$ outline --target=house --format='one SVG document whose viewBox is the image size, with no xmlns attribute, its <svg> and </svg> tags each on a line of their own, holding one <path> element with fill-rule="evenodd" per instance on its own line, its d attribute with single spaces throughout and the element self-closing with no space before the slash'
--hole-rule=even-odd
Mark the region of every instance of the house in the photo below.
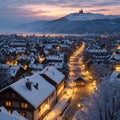
<svg viewBox="0 0 120 120">
<path fill-rule="evenodd" d="M 13 113 L 9 113 L 4 107 L 0 107 L 0 120 L 29 120 L 20 115 L 17 111 L 13 111 Z"/>
<path fill-rule="evenodd" d="M 78 77 L 78 78 L 74 80 L 75 86 L 79 87 L 80 86 L 85 86 L 86 85 L 86 81 L 81 77 Z"/>
<path fill-rule="evenodd" d="M 37 74 L 35 74 L 29 77 L 25 77 L 25 78 L 18 81 L 0 91 L 0 104 L 1 106 L 5 106 L 5 108 L 9 111 L 17 110 L 19 113 L 30 120 L 41 120 L 44 116 L 49 110 L 53 105 L 54 104 L 56 103 L 56 99 L 55 95 L 56 95 L 55 87 L 44 79 L 44 78 Z"/>
<path fill-rule="evenodd" d="M 110 51 L 109 51 L 106 49 L 87 49 L 86 52 L 91 55 L 92 55 L 92 59 L 97 62 L 103 62 L 108 61 L 108 60 L 110 57 Z"/>
<path fill-rule="evenodd" d="M 41 76 L 49 82 L 54 86 L 55 86 L 57 94 L 57 100 L 59 100 L 63 94 L 65 82 L 65 76 L 58 70 L 54 67 L 53 66 L 49 66 L 47 67 L 41 72 Z"/>
<path fill-rule="evenodd" d="M 63 93 L 64 87 L 64 75 L 60 72 L 54 67 L 52 66 L 48 66 L 50 67 L 46 67 L 41 73 L 34 73 L 32 76 L 26 77 L 12 84 L 5 88 L 0 91 L 0 106 L 5 106 L 6 109 L 11 112 L 15 110 L 25 117 L 30 120 L 42 120 L 45 116 L 56 103 Z"/>
<path fill-rule="evenodd" d="M 9 76 L 13 82 L 17 81 L 23 73 L 23 70 L 21 66 L 20 65 L 14 66 L 9 65 L 5 64 L 1 64 L 0 67 L 1 71 L 4 70 L 6 70 L 7 71 Z"/>
<path fill-rule="evenodd" d="M 46 65 L 50 64 L 49 65 L 55 66 L 57 69 L 62 70 L 64 65 L 64 61 L 65 57 L 64 59 L 64 54 L 61 54 L 57 55 L 59 54 L 56 54 L 52 55 L 48 55 L 46 58 L 45 62 L 49 64 L 46 64 Z"/>
</svg>

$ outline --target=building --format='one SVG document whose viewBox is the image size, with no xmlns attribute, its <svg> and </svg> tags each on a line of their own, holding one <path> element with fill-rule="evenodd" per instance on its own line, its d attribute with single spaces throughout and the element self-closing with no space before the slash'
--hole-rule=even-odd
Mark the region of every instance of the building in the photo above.
<svg viewBox="0 0 120 120">
<path fill-rule="evenodd" d="M 78 77 L 78 78 L 74 80 L 75 86 L 80 87 L 81 86 L 85 86 L 86 85 L 86 81 L 81 77 Z"/>
<path fill-rule="evenodd" d="M 0 107 L 0 120 L 29 120 L 20 115 L 17 111 L 13 111 L 13 113 L 9 113 L 4 107 Z"/>
<path fill-rule="evenodd" d="M 12 84 L 5 88 L 0 91 L 0 106 L 5 106 L 6 109 L 10 112 L 14 111 L 15 110 L 25 117 L 29 119 L 30 120 L 42 120 L 44 117 L 56 103 L 63 93 L 64 87 L 64 75 L 55 68 L 51 66 L 48 66 L 50 67 L 46 67 L 41 73 L 35 73 L 34 75 L 27 77 L 24 78 Z"/>
<path fill-rule="evenodd" d="M 59 71 L 54 67 L 52 66 L 48 66 L 50 67 L 46 67 L 41 73 L 41 76 L 49 82 L 54 86 L 55 86 L 57 94 L 57 100 L 59 100 L 63 93 L 64 89 L 65 80 L 65 76 Z"/>
</svg>

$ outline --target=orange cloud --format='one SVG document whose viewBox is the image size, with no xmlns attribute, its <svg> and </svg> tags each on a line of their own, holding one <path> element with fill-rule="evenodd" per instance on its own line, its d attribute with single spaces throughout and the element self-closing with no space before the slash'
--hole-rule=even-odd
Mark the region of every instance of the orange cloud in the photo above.
<svg viewBox="0 0 120 120">
<path fill-rule="evenodd" d="M 31 15 L 36 17 L 45 16 L 56 18 L 54 17 L 58 18 L 56 17 L 61 17 L 69 13 L 79 11 L 79 9 L 77 8 L 64 7 L 64 8 L 59 6 L 53 5 L 47 5 L 41 4 L 43 5 L 23 5 L 22 7 L 18 7 L 21 9 L 25 11 L 31 12 Z"/>
<path fill-rule="evenodd" d="M 39 18 L 45 19 L 43 18 L 49 19 L 53 19 L 57 18 L 62 17 L 70 13 L 78 12 L 81 9 L 78 7 L 67 7 L 57 6 L 53 4 L 54 5 L 42 4 L 32 4 L 34 5 L 30 4 L 25 4 L 27 5 L 23 5 L 19 7 L 20 11 L 21 9 L 23 10 L 25 14 L 23 15 L 30 17 L 28 16 L 37 18 L 41 19 Z M 115 15 L 119 13 L 120 13 L 120 10 L 117 8 L 120 6 L 108 6 L 106 9 L 104 6 L 100 7 L 102 6 L 97 7 L 99 6 L 95 7 L 84 7 L 84 11 L 87 12 L 99 13 L 106 14 L 106 15 L 111 14 Z"/>
</svg>

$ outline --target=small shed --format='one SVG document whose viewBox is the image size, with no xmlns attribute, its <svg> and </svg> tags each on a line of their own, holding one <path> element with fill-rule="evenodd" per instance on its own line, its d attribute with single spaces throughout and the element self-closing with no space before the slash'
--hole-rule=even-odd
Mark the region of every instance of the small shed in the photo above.
<svg viewBox="0 0 120 120">
<path fill-rule="evenodd" d="M 86 80 L 84 80 L 81 76 L 79 77 L 78 78 L 74 80 L 75 85 L 78 86 L 85 86 L 86 84 Z"/>
</svg>

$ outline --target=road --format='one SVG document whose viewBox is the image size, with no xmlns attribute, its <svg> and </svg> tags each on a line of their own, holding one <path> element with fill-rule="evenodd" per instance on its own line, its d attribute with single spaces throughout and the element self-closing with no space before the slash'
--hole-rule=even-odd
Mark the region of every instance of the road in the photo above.
<svg viewBox="0 0 120 120">
<path fill-rule="evenodd" d="M 89 82 L 92 81 L 93 81 L 91 73 L 87 70 L 84 63 L 82 58 L 83 54 L 82 54 L 85 48 L 85 43 L 82 43 L 82 44 L 73 54 L 70 59 L 68 64 L 69 66 L 69 75 L 67 83 L 67 88 L 65 89 L 65 93 L 59 101 L 49 113 L 45 116 L 44 120 L 71 120 L 76 112 L 77 111 L 80 109 L 81 109 L 82 102 L 81 98 L 83 98 L 85 96 L 90 95 L 93 91 L 96 85 L 95 81 L 93 82 Z M 73 81 L 76 78 L 80 76 L 82 76 L 86 80 L 88 81 L 85 86 L 77 87 L 75 85 Z M 64 107 L 70 98 L 71 98 L 71 101 L 69 105 L 63 110 Z M 62 115 L 59 114 L 63 113 L 62 114 Z"/>
<path fill-rule="evenodd" d="M 71 103 L 66 111 L 65 116 L 64 114 L 64 119 L 67 120 L 71 120 L 76 112 L 76 111 L 80 109 L 82 104 L 81 102 L 82 102 L 81 98 L 83 98 L 83 97 L 91 94 L 96 87 L 96 83 L 95 80 L 93 80 L 91 73 L 87 70 L 84 63 L 83 62 L 82 54 L 85 48 L 85 43 L 83 43 L 82 46 L 79 47 L 73 54 L 70 59 L 68 64 L 69 68 L 69 74 L 68 87 L 72 92 L 71 91 L 72 97 Z M 86 80 L 88 81 L 86 85 L 84 86 L 79 87 L 75 87 L 73 84 L 73 80 L 77 78 L 78 77 L 81 76 Z"/>
</svg>

